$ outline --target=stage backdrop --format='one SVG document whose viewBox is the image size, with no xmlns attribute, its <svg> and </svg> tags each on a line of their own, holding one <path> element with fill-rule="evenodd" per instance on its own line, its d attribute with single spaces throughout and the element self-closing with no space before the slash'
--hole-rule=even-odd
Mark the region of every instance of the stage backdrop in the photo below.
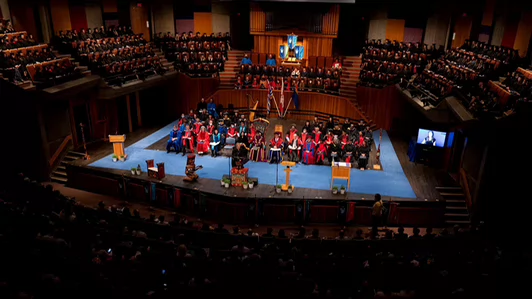
<svg viewBox="0 0 532 299">
<path fill-rule="evenodd" d="M 370 119 L 380 128 L 387 130 L 391 128 L 394 119 L 400 117 L 403 113 L 404 101 L 400 98 L 400 94 L 395 85 L 381 89 L 364 87 L 357 87 L 357 101 L 361 110 L 365 113 L 366 116 Z"/>
</svg>

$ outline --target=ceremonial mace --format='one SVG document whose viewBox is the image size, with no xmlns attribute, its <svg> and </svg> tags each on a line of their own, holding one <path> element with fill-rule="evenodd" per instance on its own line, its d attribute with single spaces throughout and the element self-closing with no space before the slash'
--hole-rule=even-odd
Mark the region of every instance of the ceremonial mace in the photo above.
<svg viewBox="0 0 532 299">
<path fill-rule="evenodd" d="M 80 127 L 81 131 L 83 145 L 85 153 L 84 159 L 86 160 L 90 160 L 90 157 L 87 150 L 86 141 L 85 137 L 84 130 L 85 125 L 82 123 L 80 123 Z"/>
</svg>

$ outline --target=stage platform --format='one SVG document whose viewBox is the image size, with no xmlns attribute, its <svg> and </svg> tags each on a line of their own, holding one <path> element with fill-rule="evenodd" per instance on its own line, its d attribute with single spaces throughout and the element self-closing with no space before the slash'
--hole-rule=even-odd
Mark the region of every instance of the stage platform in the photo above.
<svg viewBox="0 0 532 299">
<path fill-rule="evenodd" d="M 93 192 L 121 197 L 128 200 L 142 201 L 152 205 L 172 208 L 184 213 L 207 217 L 230 223 L 252 222 L 281 223 L 303 222 L 330 223 L 340 222 L 349 207 L 354 209 L 356 223 L 367 224 L 371 222 L 371 209 L 374 193 L 382 193 L 384 201 L 397 203 L 390 212 L 391 224 L 429 226 L 438 227 L 443 221 L 444 202 L 434 201 L 425 201 L 417 199 L 401 167 L 387 134 L 383 132 L 383 141 L 381 145 L 383 171 L 352 169 L 352 178 L 351 189 L 343 195 L 330 192 L 331 168 L 327 166 L 307 165 L 296 165 L 291 175 L 291 181 L 296 190 L 291 194 L 284 192 L 276 195 L 274 188 L 276 181 L 277 165 L 260 162 L 249 162 L 245 165 L 250 169 L 249 176 L 258 178 L 259 184 L 250 190 L 232 187 L 227 189 L 220 185 L 220 179 L 229 173 L 230 165 L 229 159 L 224 157 L 213 158 L 209 156 L 197 157 L 196 164 L 205 167 L 197 172 L 201 178 L 194 184 L 183 182 L 186 157 L 172 153 L 167 154 L 165 150 L 152 150 L 147 148 L 169 135 L 172 123 L 126 147 L 128 158 L 125 162 L 113 162 L 109 154 L 97 160 L 78 160 L 67 165 L 68 186 Z M 165 162 L 166 178 L 160 181 L 148 177 L 146 173 L 146 159 L 154 159 L 156 163 Z M 277 180 L 281 185 L 285 179 L 283 167 L 279 164 Z M 142 166 L 143 174 L 139 176 L 132 175 L 130 169 L 138 165 Z M 337 182 L 336 186 L 348 185 L 344 182 Z M 374 139 L 378 140 L 377 132 Z"/>
</svg>

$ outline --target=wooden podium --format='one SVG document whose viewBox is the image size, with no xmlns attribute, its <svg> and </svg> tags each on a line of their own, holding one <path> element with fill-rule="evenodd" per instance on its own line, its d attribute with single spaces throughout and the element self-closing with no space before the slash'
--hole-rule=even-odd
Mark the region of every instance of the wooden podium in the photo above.
<svg viewBox="0 0 532 299">
<path fill-rule="evenodd" d="M 122 135 L 109 135 L 109 142 L 113 143 L 113 148 L 114 156 L 115 154 L 118 158 L 122 157 L 127 158 L 127 154 L 125 154 L 124 145 L 124 143 L 126 139 L 126 135 Z"/>
<path fill-rule="evenodd" d="M 343 162 L 333 162 L 332 167 L 331 166 L 332 170 L 331 191 L 332 190 L 335 178 L 336 179 L 347 180 L 347 185 L 348 183 L 347 190 L 351 189 L 350 188 L 350 183 L 351 167 L 351 163 Z"/>
<path fill-rule="evenodd" d="M 282 166 L 286 166 L 286 169 L 284 170 L 286 174 L 286 184 L 282 185 L 281 191 L 287 191 L 289 186 L 290 186 L 290 173 L 293 171 L 289 168 L 295 166 L 296 164 L 295 162 L 285 161 L 284 160 L 281 164 Z"/>
</svg>

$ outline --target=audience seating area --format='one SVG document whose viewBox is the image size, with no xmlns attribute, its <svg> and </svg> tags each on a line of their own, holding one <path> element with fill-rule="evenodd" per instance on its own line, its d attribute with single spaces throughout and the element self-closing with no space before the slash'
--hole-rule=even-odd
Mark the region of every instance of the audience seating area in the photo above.
<svg viewBox="0 0 532 299">
<path fill-rule="evenodd" d="M 409 80 L 412 75 L 421 73 L 429 61 L 439 56 L 441 52 L 433 45 L 430 46 L 426 45 L 421 46 L 419 43 L 406 43 L 387 40 L 382 43 L 381 40 L 371 40 L 366 42 L 363 48 L 362 61 L 359 86 L 382 88 L 386 86 L 404 82 Z"/>
<path fill-rule="evenodd" d="M 530 96 L 530 86 L 526 79 L 525 75 L 519 73 L 515 70 L 520 60 L 517 51 L 500 47 L 491 46 L 475 41 L 467 41 L 462 47 L 446 51 L 444 55 L 430 60 L 424 71 L 414 76 L 410 84 L 403 84 L 402 87 L 407 87 L 413 97 L 419 98 L 425 106 L 437 106 L 445 97 L 450 96 L 453 92 L 461 99 L 463 103 L 475 117 L 501 117 L 512 112 L 517 101 L 528 100 Z M 499 78 L 507 76 L 503 83 L 499 82 Z M 515 82 L 516 86 L 512 86 Z"/>
<path fill-rule="evenodd" d="M 279 63 L 273 54 L 268 55 L 264 54 L 252 53 L 250 58 L 247 53 L 240 66 L 240 70 L 235 83 L 235 89 L 267 89 L 270 83 L 275 90 L 280 90 L 283 83 L 286 90 L 292 90 L 297 89 L 301 91 L 320 92 L 338 94 L 340 89 L 341 65 L 338 59 L 334 62 L 331 57 L 328 61 L 325 57 L 311 57 L 308 61 L 308 66 L 301 67 L 285 65 L 281 62 Z M 323 67 L 330 64 L 330 67 Z M 306 65 L 304 61 L 301 65 Z"/>
<path fill-rule="evenodd" d="M 10 33 L 0 34 L 0 70 L 3 78 L 17 84 L 29 83 L 31 81 L 38 88 L 46 88 L 82 77 L 80 70 L 71 62 L 69 58 L 58 58 L 47 44 L 38 44 L 30 33 L 29 36 L 26 31 L 20 32 L 15 32 L 9 21 L 0 21 L 0 30 Z"/>
<path fill-rule="evenodd" d="M 224 66 L 225 62 L 228 58 L 228 53 L 230 37 L 227 33 L 223 35 L 219 32 L 217 36 L 213 33 L 209 36 L 205 33 L 201 34 L 198 32 L 195 36 L 192 32 L 173 35 L 169 32 L 165 34 L 159 33 L 155 40 L 156 45 L 161 48 L 166 58 L 174 64 L 175 69 L 192 77 L 218 77 L 220 71 L 224 71 Z"/>
<path fill-rule="evenodd" d="M 168 70 L 163 67 L 160 58 L 154 51 L 150 43 L 147 42 L 142 35 L 136 35 L 129 29 L 124 26 L 106 29 L 104 28 L 89 30 L 81 29 L 79 33 L 75 30 L 69 31 L 65 34 L 62 31 L 56 38 L 58 47 L 71 54 L 78 59 L 81 66 L 87 66 L 92 73 L 101 76 L 111 86 L 120 86 L 133 80 L 144 80 L 149 76 L 158 74 L 162 75 Z"/>
<path fill-rule="evenodd" d="M 153 215 L 147 219 L 141 218 L 139 212 L 114 206 L 108 207 L 102 202 L 96 207 L 85 207 L 55 191 L 49 186 L 43 186 L 20 175 L 3 182 L 0 204 L 0 260 L 0 297 L 5 298 L 95 298 L 99 297 L 134 298 L 209 298 L 229 296 L 235 298 L 487 298 L 496 290 L 495 273 L 501 262 L 501 251 L 488 242 L 482 226 L 466 229 L 454 228 L 452 233 L 446 230 L 437 235 L 428 230 L 423 236 L 417 228 L 412 236 L 388 231 L 378 239 L 368 240 L 359 232 L 348 238 L 350 228 L 344 228 L 336 238 L 322 238 L 317 229 L 308 234 L 304 227 L 295 235 L 270 230 L 262 236 L 250 231 L 242 233 L 236 228 L 230 231 L 219 225 L 215 228 L 177 216 L 173 220 Z"/>
</svg>

